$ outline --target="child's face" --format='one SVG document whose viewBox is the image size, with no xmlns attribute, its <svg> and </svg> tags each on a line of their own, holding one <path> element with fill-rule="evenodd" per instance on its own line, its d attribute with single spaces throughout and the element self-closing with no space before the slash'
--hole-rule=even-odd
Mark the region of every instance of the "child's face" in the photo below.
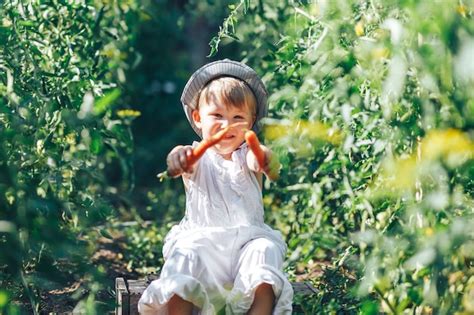
<svg viewBox="0 0 474 315">
<path fill-rule="evenodd" d="M 249 106 L 243 106 L 240 108 L 233 106 L 228 106 L 215 100 L 207 103 L 200 103 L 199 110 L 195 110 L 193 113 L 193 119 L 196 125 L 202 132 L 203 140 L 208 138 L 229 125 L 236 123 L 244 123 L 235 128 L 233 128 L 226 134 L 225 138 L 212 148 L 225 158 L 230 160 L 232 152 L 236 150 L 244 141 L 244 129 L 250 129 L 253 125 L 255 118 L 250 109 Z"/>
</svg>

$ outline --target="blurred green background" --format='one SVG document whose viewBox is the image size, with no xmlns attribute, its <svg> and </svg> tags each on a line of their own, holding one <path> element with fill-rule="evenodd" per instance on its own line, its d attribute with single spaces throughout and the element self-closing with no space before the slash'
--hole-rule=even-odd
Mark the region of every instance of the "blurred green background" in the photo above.
<svg viewBox="0 0 474 315">
<path fill-rule="evenodd" d="M 171 226 L 183 217 L 184 195 L 181 180 L 158 181 L 155 175 L 165 169 L 165 157 L 173 146 L 198 140 L 186 120 L 179 99 L 186 80 L 202 64 L 225 57 L 247 63 L 261 75 L 268 88 L 270 113 L 260 138 L 277 153 L 283 166 L 279 182 L 265 182 L 264 200 L 267 222 L 284 233 L 289 248 L 285 269 L 292 281 L 311 281 L 319 292 L 310 298 L 295 297 L 305 314 L 399 314 L 472 314 L 474 310 L 473 236 L 474 179 L 474 39 L 473 2 L 464 1 L 367 1 L 250 1 L 133 1 L 4 1 L 0 10 L 0 284 L 0 314 L 78 311 L 89 314 L 101 314 L 114 310 L 114 277 L 138 277 L 160 270 L 162 240 Z"/>
</svg>

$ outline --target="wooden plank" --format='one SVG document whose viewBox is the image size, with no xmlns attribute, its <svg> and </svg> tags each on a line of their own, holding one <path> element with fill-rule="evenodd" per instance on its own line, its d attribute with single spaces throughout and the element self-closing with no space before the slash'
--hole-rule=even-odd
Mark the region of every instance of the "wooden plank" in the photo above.
<svg viewBox="0 0 474 315">
<path fill-rule="evenodd" d="M 139 280 L 128 280 L 127 282 L 130 299 L 130 311 L 129 315 L 139 315 L 138 310 L 138 302 L 142 294 L 148 285 L 147 280 L 145 279 L 141 279 Z"/>
<path fill-rule="evenodd" d="M 147 283 L 149 284 L 153 281 L 158 279 L 159 277 L 159 275 L 155 273 L 151 273 L 153 274 L 148 274 L 146 277 Z"/>
<path fill-rule="evenodd" d="M 128 313 L 123 312 L 121 313 L 117 312 L 116 315 L 138 315 L 138 302 L 141 296 L 146 288 L 152 281 L 157 279 L 159 277 L 153 274 L 148 276 L 144 279 L 136 280 L 127 280 L 125 290 L 127 290 L 127 294 L 122 294 L 121 297 L 126 296 L 128 299 L 127 309 Z M 306 297 L 309 297 L 318 291 L 313 287 L 311 283 L 307 282 L 291 282 L 295 295 L 302 295 Z M 303 312 L 300 306 L 296 304 L 293 304 L 294 312 Z M 116 283 L 116 289 L 118 281 L 123 281 L 123 278 L 117 278 Z M 117 288 L 117 304 L 118 302 L 119 291 Z M 122 311 L 126 308 L 122 307 Z M 126 304 L 122 302 L 123 306 Z"/>
<path fill-rule="evenodd" d="M 129 293 L 127 288 L 126 283 L 124 278 L 116 278 L 115 282 L 116 300 L 116 315 L 129 315 L 129 308 L 130 304 L 129 297 Z"/>
<path fill-rule="evenodd" d="M 293 288 L 294 294 L 294 296 L 298 295 L 301 296 L 301 294 L 304 298 L 308 298 L 310 297 L 318 292 L 313 286 L 311 283 L 307 282 L 292 282 L 291 284 Z M 305 314 L 305 313 L 300 304 L 294 302 L 293 300 L 293 314 Z"/>
<path fill-rule="evenodd" d="M 291 283 L 295 295 L 298 294 L 306 296 L 309 296 L 314 294 L 317 293 L 317 290 L 313 287 L 311 283 L 307 282 L 293 282 Z"/>
</svg>

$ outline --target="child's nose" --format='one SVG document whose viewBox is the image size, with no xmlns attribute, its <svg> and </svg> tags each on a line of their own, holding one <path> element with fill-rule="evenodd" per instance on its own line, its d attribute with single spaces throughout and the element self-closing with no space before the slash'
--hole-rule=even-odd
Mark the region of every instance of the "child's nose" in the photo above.
<svg viewBox="0 0 474 315">
<path fill-rule="evenodd" d="M 228 119 L 222 119 L 221 122 L 221 128 L 226 128 L 229 124 L 230 126 L 230 123 Z"/>
</svg>

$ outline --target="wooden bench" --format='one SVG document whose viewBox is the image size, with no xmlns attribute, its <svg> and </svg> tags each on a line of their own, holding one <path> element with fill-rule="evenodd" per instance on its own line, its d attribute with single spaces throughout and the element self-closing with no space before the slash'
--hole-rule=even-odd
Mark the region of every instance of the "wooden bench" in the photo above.
<svg viewBox="0 0 474 315">
<path fill-rule="evenodd" d="M 134 280 L 117 277 L 115 281 L 116 295 L 116 315 L 138 315 L 138 302 L 143 292 L 152 280 L 158 279 L 158 275 L 149 275 L 144 279 Z M 309 282 L 293 282 L 292 285 L 295 295 L 310 296 L 318 292 Z M 294 312 L 302 311 L 299 305 L 293 304 Z"/>
</svg>

